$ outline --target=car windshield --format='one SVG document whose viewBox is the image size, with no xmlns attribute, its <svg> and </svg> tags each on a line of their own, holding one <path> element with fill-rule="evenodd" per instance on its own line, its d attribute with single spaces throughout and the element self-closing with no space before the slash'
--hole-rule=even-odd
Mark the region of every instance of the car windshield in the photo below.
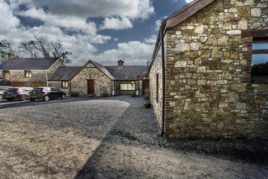
<svg viewBox="0 0 268 179">
<path fill-rule="evenodd" d="M 35 88 L 31 91 L 36 92 L 38 92 L 44 89 L 42 88 Z"/>
<path fill-rule="evenodd" d="M 16 88 L 10 88 L 6 91 L 13 92 L 18 91 L 18 89 Z"/>
</svg>

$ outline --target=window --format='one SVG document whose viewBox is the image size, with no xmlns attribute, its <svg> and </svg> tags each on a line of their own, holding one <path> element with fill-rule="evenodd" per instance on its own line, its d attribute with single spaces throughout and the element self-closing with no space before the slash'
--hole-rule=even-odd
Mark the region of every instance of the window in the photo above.
<svg viewBox="0 0 268 179">
<path fill-rule="evenodd" d="M 69 82 L 67 81 L 62 81 L 62 88 L 64 89 L 68 89 L 69 86 Z"/>
<path fill-rule="evenodd" d="M 131 91 L 135 90 L 135 82 L 131 82 L 133 83 L 121 83 L 120 86 L 120 90 L 123 91 Z"/>
<path fill-rule="evenodd" d="M 29 70 L 25 70 L 25 77 L 27 78 L 31 78 L 32 76 L 32 72 Z"/>
<path fill-rule="evenodd" d="M 3 71 L 3 78 L 6 80 L 10 80 L 11 76 L 9 71 L 8 70 L 4 70 L 6 71 Z"/>
<path fill-rule="evenodd" d="M 159 99 L 159 74 L 156 74 L 156 100 L 158 103 Z"/>
<path fill-rule="evenodd" d="M 268 76 L 268 37 L 255 37 L 253 42 L 252 49 L 252 58 L 251 71 L 251 75 L 254 79 L 254 77 Z"/>
</svg>

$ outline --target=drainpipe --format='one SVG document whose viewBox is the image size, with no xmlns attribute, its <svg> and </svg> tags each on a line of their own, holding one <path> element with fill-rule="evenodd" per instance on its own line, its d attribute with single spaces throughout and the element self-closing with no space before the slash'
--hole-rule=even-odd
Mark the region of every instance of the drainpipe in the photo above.
<svg viewBox="0 0 268 179">
<path fill-rule="evenodd" d="M 161 136 L 163 137 L 165 134 L 165 101 L 166 103 L 165 96 L 165 80 L 166 74 L 165 76 L 166 71 L 165 64 L 165 49 L 164 45 L 165 47 L 164 38 L 165 34 L 164 30 L 165 32 L 166 21 L 164 20 L 161 25 L 161 34 L 160 32 L 161 36 L 161 40 L 162 44 L 161 46 L 162 54 L 162 93 L 163 91 L 162 96 L 162 127 Z"/>
</svg>

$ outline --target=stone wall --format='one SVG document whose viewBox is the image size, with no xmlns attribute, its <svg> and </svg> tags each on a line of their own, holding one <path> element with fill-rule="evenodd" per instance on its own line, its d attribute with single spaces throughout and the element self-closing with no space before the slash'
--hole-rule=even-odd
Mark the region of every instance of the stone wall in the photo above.
<svg viewBox="0 0 268 179">
<path fill-rule="evenodd" d="M 44 83 L 43 86 L 46 82 L 46 71 L 40 70 L 32 70 L 31 69 L 32 77 L 28 78 L 25 77 L 25 71 L 23 70 L 11 70 L 9 71 L 10 75 L 10 79 L 8 80 L 12 81 L 10 82 L 16 86 L 31 86 L 35 83 L 40 83 L 38 84 Z"/>
<path fill-rule="evenodd" d="M 158 51 L 156 58 L 153 63 L 150 70 L 149 75 L 149 79 L 150 79 L 149 83 L 150 93 L 150 100 L 152 104 L 154 111 L 156 115 L 157 120 L 160 126 L 162 127 L 162 118 L 163 96 L 163 85 L 162 81 L 163 77 L 162 74 L 162 57 L 161 46 L 160 49 Z M 156 87 L 156 77 L 157 73 L 159 76 L 159 80 L 158 85 L 159 83 L 159 88 L 157 91 Z M 158 92 L 158 101 L 156 100 L 157 96 L 157 92 Z"/>
<path fill-rule="evenodd" d="M 88 68 L 84 68 L 79 74 L 75 76 L 71 82 L 71 91 L 74 92 L 79 92 L 81 95 L 86 96 L 88 95 L 87 80 L 95 80 L 95 95 L 98 96 L 102 96 L 108 94 L 108 95 L 112 95 L 113 81 L 109 78 L 97 68 L 89 67 Z"/>
<path fill-rule="evenodd" d="M 167 68 L 166 75 L 166 111 L 169 111 L 165 118 L 165 129 L 167 137 L 174 138 L 221 138 L 250 137 L 268 137 L 268 128 L 267 111 L 268 101 L 267 97 L 268 93 L 268 84 L 253 84 L 244 79 L 248 79 L 250 72 L 250 58 L 245 57 L 245 52 L 249 54 L 252 52 L 251 46 L 246 45 L 242 36 L 243 30 L 259 30 L 268 29 L 268 5 L 267 0 L 216 0 L 216 1 L 187 20 L 182 23 L 176 28 L 167 31 L 165 38 L 167 43 L 166 48 L 166 64 Z M 154 100 L 155 96 L 153 87 L 155 86 L 155 74 L 157 70 L 158 59 L 157 58 L 150 73 L 151 85 L 151 97 L 155 108 L 158 106 Z M 158 117 L 161 109 L 155 109 Z"/>
<path fill-rule="evenodd" d="M 59 67 L 63 65 L 63 63 L 59 60 L 57 60 L 51 67 L 48 71 L 44 70 L 30 70 L 32 74 L 32 77 L 29 78 L 25 77 L 25 70 L 11 70 L 9 71 L 10 77 L 10 79 L 9 79 L 14 86 L 45 86 L 47 81 L 47 76 L 49 76 L 53 74 L 58 68 Z"/>
</svg>

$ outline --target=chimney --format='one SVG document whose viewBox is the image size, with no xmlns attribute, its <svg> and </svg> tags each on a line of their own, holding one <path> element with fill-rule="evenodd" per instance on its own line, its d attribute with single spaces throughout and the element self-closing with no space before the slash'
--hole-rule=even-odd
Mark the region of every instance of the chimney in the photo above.
<svg viewBox="0 0 268 179">
<path fill-rule="evenodd" d="M 118 60 L 118 66 L 121 67 L 124 65 L 124 60 L 120 60 L 122 59 Z"/>
</svg>

